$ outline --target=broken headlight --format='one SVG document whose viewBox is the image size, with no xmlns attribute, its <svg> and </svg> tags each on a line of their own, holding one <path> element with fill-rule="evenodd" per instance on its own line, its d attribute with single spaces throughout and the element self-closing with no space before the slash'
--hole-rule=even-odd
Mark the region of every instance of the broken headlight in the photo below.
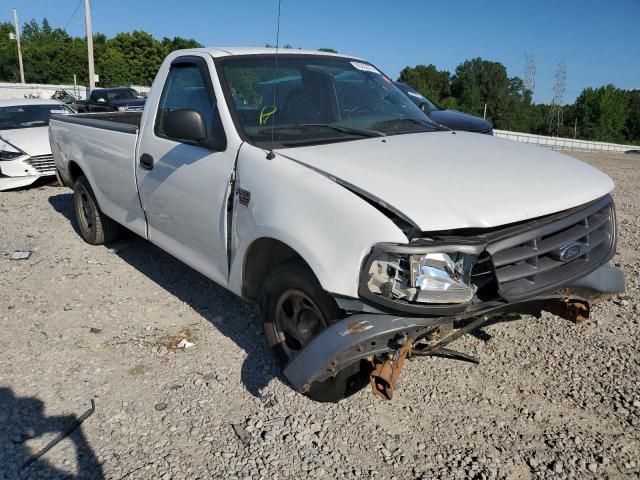
<svg viewBox="0 0 640 480">
<path fill-rule="evenodd" d="M 435 251 L 431 248 L 428 252 L 420 253 L 380 253 L 370 264 L 367 279 L 367 289 L 373 294 L 390 300 L 424 304 L 460 304 L 470 302 L 478 288 L 470 283 L 471 271 L 478 257 L 477 253 L 466 253 L 458 251 L 452 251 L 448 248 L 441 252 Z"/>
</svg>

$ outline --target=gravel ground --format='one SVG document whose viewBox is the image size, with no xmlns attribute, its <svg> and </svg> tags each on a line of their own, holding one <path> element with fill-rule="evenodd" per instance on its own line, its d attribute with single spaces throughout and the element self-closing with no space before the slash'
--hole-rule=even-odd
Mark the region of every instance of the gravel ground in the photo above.
<svg viewBox="0 0 640 480">
<path fill-rule="evenodd" d="M 581 157 L 615 178 L 619 229 L 618 263 L 623 265 L 627 278 L 627 293 L 598 305 L 591 320 L 578 327 L 547 314 L 540 319 L 526 317 L 485 328 L 481 335 L 467 336 L 454 346 L 481 359 L 479 366 L 435 358 L 410 361 L 401 379 L 401 387 L 392 402 L 380 402 L 367 389 L 337 404 L 317 404 L 290 390 L 277 371 L 263 342 L 259 312 L 153 246 L 132 236 L 111 249 L 86 245 L 73 230 L 71 192 L 51 185 L 0 194 L 0 478 L 214 479 L 302 478 L 459 479 L 468 478 L 640 478 L 640 355 L 638 343 L 640 328 L 640 157 L 631 155 L 585 155 Z M 20 471 L 22 463 L 77 420 L 88 408 L 93 397 L 97 408 L 81 427 L 37 461 Z M 29 260 L 10 261 L 9 254 L 16 250 L 33 250 Z M 186 349 L 175 348 L 183 338 L 196 345 Z"/>
</svg>

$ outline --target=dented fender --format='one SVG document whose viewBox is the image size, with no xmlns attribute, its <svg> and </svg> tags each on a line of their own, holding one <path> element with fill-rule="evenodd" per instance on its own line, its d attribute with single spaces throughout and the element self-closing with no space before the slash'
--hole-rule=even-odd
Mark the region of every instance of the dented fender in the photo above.
<svg viewBox="0 0 640 480">
<path fill-rule="evenodd" d="M 231 266 L 229 278 L 229 288 L 237 294 L 242 293 L 242 279 L 245 256 L 251 244 L 262 237 L 280 241 L 298 253 L 311 268 L 325 291 L 348 297 L 357 297 L 358 286 L 361 264 L 373 245 L 382 241 L 393 243 L 408 243 L 407 237 L 393 221 L 371 204 L 341 185 L 303 165 L 295 162 L 276 152 L 274 159 L 267 159 L 267 152 L 245 142 L 240 151 L 237 163 L 235 186 L 243 192 L 245 202 L 240 203 L 237 194 L 234 200 L 231 239 Z"/>
</svg>

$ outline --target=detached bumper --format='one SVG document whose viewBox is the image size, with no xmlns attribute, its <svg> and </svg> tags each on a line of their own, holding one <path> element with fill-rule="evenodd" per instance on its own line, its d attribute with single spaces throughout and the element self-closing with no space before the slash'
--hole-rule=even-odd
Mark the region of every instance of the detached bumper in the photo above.
<svg viewBox="0 0 640 480">
<path fill-rule="evenodd" d="M 442 326 L 451 322 L 508 312 L 525 313 L 540 313 L 548 303 L 566 298 L 566 288 L 571 296 L 586 302 L 604 295 L 620 293 L 624 292 L 624 274 L 620 268 L 609 265 L 604 265 L 585 277 L 566 286 L 564 292 L 531 298 L 517 303 L 488 303 L 472 310 L 454 316 L 422 318 L 375 314 L 357 314 L 346 318 L 334 324 L 320 334 L 295 357 L 284 370 L 285 376 L 296 390 L 306 392 L 313 382 L 325 380 L 350 365 L 370 356 L 382 354 L 397 349 L 397 339 L 401 338 L 415 340 Z"/>
<path fill-rule="evenodd" d="M 32 184 L 42 176 L 38 175 L 15 177 L 9 177 L 0 175 L 0 191 L 3 191 L 28 186 Z"/>
</svg>

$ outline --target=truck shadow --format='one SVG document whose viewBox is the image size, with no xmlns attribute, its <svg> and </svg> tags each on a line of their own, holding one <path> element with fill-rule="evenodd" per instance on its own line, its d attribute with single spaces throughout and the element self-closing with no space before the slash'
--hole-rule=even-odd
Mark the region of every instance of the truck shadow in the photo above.
<svg viewBox="0 0 640 480">
<path fill-rule="evenodd" d="M 10 388 L 0 387 L 0 463 L 1 469 L 0 478 L 23 479 L 57 478 L 74 479 L 103 479 L 103 470 L 85 436 L 80 425 L 65 438 L 65 442 L 71 441 L 75 451 L 76 475 L 61 470 L 50 464 L 43 456 L 34 460 L 37 450 L 44 447 L 45 442 L 38 441 L 38 447 L 33 451 L 26 445 L 28 441 L 47 435 L 47 439 L 53 434 L 60 434 L 73 427 L 77 420 L 76 415 L 44 416 L 44 404 L 41 400 L 31 397 L 17 397 Z"/>
<path fill-rule="evenodd" d="M 288 383 L 276 365 L 263 337 L 261 315 L 257 307 L 245 302 L 225 289 L 157 247 L 127 230 L 122 241 L 112 247 L 115 254 L 134 268 L 149 278 L 169 293 L 188 305 L 246 352 L 247 356 L 242 365 L 241 380 L 249 392 L 254 396 L 262 398 L 261 391 L 274 377 Z M 55 210 L 67 218 L 77 230 L 73 209 L 73 195 L 68 193 L 49 196 L 49 202 Z M 215 350 L 215 344 L 208 347 Z M 218 360 L 224 362 L 224 357 Z"/>
</svg>

